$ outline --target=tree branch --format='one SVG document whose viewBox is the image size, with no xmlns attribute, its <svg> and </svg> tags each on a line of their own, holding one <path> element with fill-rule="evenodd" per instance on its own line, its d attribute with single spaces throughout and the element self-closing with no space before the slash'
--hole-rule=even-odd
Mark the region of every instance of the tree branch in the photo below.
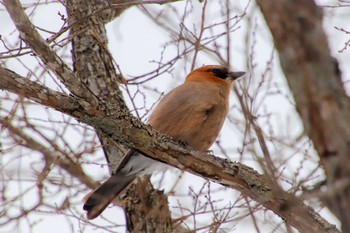
<svg viewBox="0 0 350 233">
<path fill-rule="evenodd" d="M 47 106 L 69 115 L 73 115 L 73 111 L 76 114 L 85 112 L 85 111 L 93 113 L 93 109 L 89 110 L 90 109 L 84 110 L 83 109 L 78 100 L 78 98 L 69 96 L 53 90 L 42 85 L 36 83 L 28 79 L 22 77 L 14 72 L 0 66 L 0 89 L 14 93 L 27 98 L 45 106 Z"/>
<path fill-rule="evenodd" d="M 69 22 L 75 22 L 70 33 L 72 40 L 72 53 L 74 72 L 79 79 L 98 97 L 100 104 L 100 109 L 108 116 L 117 116 L 121 110 L 128 111 L 119 87 L 118 81 L 122 81 L 121 76 L 117 76 L 113 62 L 113 58 L 107 47 L 108 41 L 105 26 L 105 20 L 100 20 L 102 16 L 119 14 L 129 6 L 117 3 L 117 8 L 106 8 L 108 1 L 85 0 L 67 0 L 67 9 Z M 143 185 L 143 196 L 139 191 L 135 190 L 135 185 L 128 188 L 128 193 L 133 193 L 136 195 L 129 195 L 123 203 L 127 222 L 127 230 L 131 232 L 135 231 L 134 227 L 138 225 L 139 233 L 141 228 L 145 232 L 161 232 L 155 229 L 163 228 L 162 232 L 172 232 L 171 219 L 167 201 L 167 197 L 160 192 L 154 191 L 148 178 Z M 104 134 L 97 128 L 95 128 L 103 148 L 104 153 L 109 166 L 110 173 L 114 173 L 124 154 L 127 149 L 121 144 L 116 142 Z M 152 204 L 155 200 L 163 202 L 156 205 Z M 147 216 L 146 212 L 154 212 Z"/>
<path fill-rule="evenodd" d="M 101 1 L 97 4 L 101 4 L 101 8 L 96 11 L 92 12 L 95 16 L 97 14 L 100 19 L 105 23 L 111 22 L 112 21 L 116 18 L 120 16 L 124 11 L 133 6 L 139 6 L 143 5 L 156 4 L 161 5 L 170 3 L 175 2 L 182 1 L 184 0 L 157 0 L 153 1 L 145 0 L 132 0 L 134 1 L 128 0 L 110 0 L 106 1 Z"/>
<path fill-rule="evenodd" d="M 117 114 L 121 107 L 126 108 L 122 94 L 119 88 L 118 79 L 120 79 L 117 75 L 113 63 L 113 59 L 107 48 L 108 44 L 104 21 L 99 20 L 100 14 L 92 14 L 102 8 L 108 2 L 94 1 L 69 0 L 67 3 L 68 18 L 70 22 L 80 22 L 74 24 L 70 33 L 72 38 L 72 54 L 74 70 L 76 77 L 88 87 L 99 100 L 104 111 L 111 116 Z M 124 154 L 125 150 L 122 145 L 118 145 L 113 141 L 105 137 L 97 130 L 98 135 L 104 150 L 106 159 L 108 161 L 111 173 L 114 173 L 116 167 Z"/>
<path fill-rule="evenodd" d="M 335 183 L 350 180 L 350 108 L 350 102 L 341 81 L 340 72 L 337 68 L 337 63 L 330 53 L 326 36 L 322 24 L 322 13 L 313 0 L 278 1 L 268 0 L 257 0 L 273 36 L 274 42 L 279 52 L 282 67 L 296 102 L 297 109 L 302 119 L 305 131 L 312 141 L 314 146 L 317 151 L 327 176 L 328 189 L 334 190 Z M 340 192 L 334 192 L 334 196 L 325 203 L 340 220 L 344 232 L 350 232 L 350 185 Z"/>
<path fill-rule="evenodd" d="M 30 136 L 18 128 L 12 125 L 10 121 L 4 118 L 0 118 L 0 124 L 7 129 L 12 133 L 19 137 L 23 140 L 22 145 L 33 150 L 41 153 L 45 157 L 46 162 L 55 164 L 64 170 L 73 177 L 74 177 L 91 189 L 97 188 L 97 183 L 91 180 L 84 172 L 80 165 L 74 161 L 67 155 L 64 154 L 59 151 L 54 151 L 54 152 L 50 150 L 45 146 L 41 144 Z"/>
<path fill-rule="evenodd" d="M 96 98 L 86 86 L 81 82 L 77 79 L 72 71 L 63 61 L 50 47 L 47 43 L 41 36 L 30 21 L 28 17 L 25 13 L 19 1 L 20 0 L 4 0 L 3 2 L 11 18 L 18 30 L 23 41 L 28 45 L 50 70 L 56 74 L 60 80 L 73 94 L 82 98 L 87 101 L 92 102 L 95 107 L 97 102 Z"/>
<path fill-rule="evenodd" d="M 334 225 L 329 224 L 328 222 L 312 209 L 304 205 L 302 201 L 291 194 L 283 193 L 270 188 L 266 183 L 264 177 L 251 168 L 240 163 L 233 163 L 202 152 L 198 152 L 191 149 L 174 140 L 151 129 L 150 125 L 145 125 L 127 112 L 121 111 L 119 114 L 112 117 L 107 116 L 102 112 L 98 112 L 91 115 L 85 112 L 80 108 L 68 108 L 60 105 L 59 98 L 53 98 L 53 101 L 46 101 L 46 94 L 42 100 L 41 95 L 37 95 L 29 90 L 34 86 L 33 82 L 29 81 L 23 86 L 24 80 L 10 79 L 7 79 L 7 86 L 0 82 L 0 88 L 4 89 L 7 87 L 19 87 L 8 90 L 38 102 L 54 108 L 60 111 L 67 109 L 66 113 L 74 117 L 79 121 L 87 124 L 101 131 L 104 135 L 109 137 L 116 141 L 147 155 L 154 159 L 161 161 L 170 165 L 237 190 L 274 212 L 301 232 L 339 232 Z M 4 76 L 4 71 L 1 75 L 2 80 Z M 46 93 L 43 90 L 39 93 Z M 75 98 L 71 97 L 73 102 Z"/>
</svg>

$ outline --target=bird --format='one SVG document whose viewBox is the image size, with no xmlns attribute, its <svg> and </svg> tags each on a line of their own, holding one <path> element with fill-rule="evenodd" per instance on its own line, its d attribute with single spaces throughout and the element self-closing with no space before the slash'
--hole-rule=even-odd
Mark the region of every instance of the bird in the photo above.
<svg viewBox="0 0 350 233">
<path fill-rule="evenodd" d="M 229 97 L 234 81 L 243 76 L 246 72 L 232 72 L 228 67 L 220 65 L 205 65 L 190 72 L 187 76 L 184 83 L 172 90 L 162 98 L 149 116 L 148 123 L 156 130 L 184 143 L 194 149 L 200 151 L 207 151 L 212 146 L 221 130 L 229 109 Z M 134 150 L 130 149 L 119 164 L 113 175 L 98 188 L 87 196 L 83 209 L 87 212 L 87 218 L 91 220 L 99 216 L 116 197 L 134 180 L 138 177 L 158 171 L 166 170 L 169 166 L 163 163 L 154 160 Z"/>
</svg>

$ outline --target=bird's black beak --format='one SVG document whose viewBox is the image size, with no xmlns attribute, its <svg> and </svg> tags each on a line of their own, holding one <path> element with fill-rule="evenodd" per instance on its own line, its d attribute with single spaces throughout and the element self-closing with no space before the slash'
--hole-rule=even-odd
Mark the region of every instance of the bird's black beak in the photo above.
<svg viewBox="0 0 350 233">
<path fill-rule="evenodd" d="M 228 72 L 227 77 L 231 77 L 234 81 L 235 80 L 241 77 L 247 73 L 239 71 L 238 71 L 236 72 Z"/>
</svg>

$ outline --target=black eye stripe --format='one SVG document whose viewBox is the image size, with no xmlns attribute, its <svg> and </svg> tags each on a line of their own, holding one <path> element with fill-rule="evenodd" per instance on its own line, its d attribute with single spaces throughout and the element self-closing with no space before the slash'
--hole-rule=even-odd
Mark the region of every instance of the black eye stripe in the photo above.
<svg viewBox="0 0 350 233">
<path fill-rule="evenodd" d="M 226 79 L 228 74 L 228 70 L 224 68 L 212 68 L 208 70 L 208 71 L 212 72 L 215 76 L 220 78 L 222 79 Z"/>
<path fill-rule="evenodd" d="M 221 69 L 216 68 L 212 68 L 211 71 L 212 72 L 216 74 L 216 73 L 220 73 L 221 71 Z"/>
</svg>

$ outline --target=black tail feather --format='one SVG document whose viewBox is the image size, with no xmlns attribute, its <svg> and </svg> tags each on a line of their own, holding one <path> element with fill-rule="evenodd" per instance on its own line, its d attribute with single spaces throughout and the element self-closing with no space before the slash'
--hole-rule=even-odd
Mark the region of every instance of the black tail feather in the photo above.
<svg viewBox="0 0 350 233">
<path fill-rule="evenodd" d="M 86 201 L 83 207 L 84 210 L 87 211 L 87 219 L 93 219 L 99 216 L 107 207 L 120 192 L 130 183 L 137 177 L 133 175 L 126 176 L 124 175 L 117 174 L 112 176 L 90 195 Z"/>
</svg>

